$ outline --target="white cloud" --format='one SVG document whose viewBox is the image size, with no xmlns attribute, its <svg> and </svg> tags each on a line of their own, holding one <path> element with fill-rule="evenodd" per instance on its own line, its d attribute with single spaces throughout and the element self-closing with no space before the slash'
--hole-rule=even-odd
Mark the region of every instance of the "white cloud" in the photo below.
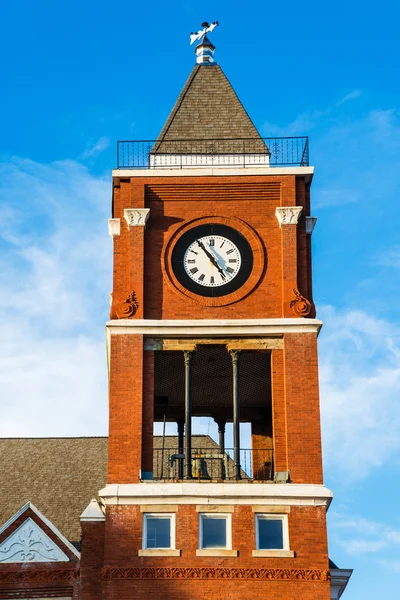
<svg viewBox="0 0 400 600">
<path fill-rule="evenodd" d="M 110 139 L 104 136 L 99 138 L 96 142 L 87 148 L 82 154 L 80 158 L 85 159 L 90 158 L 96 156 L 108 148 L 110 144 Z"/>
<path fill-rule="evenodd" d="M 340 105 L 346 102 L 351 100 L 356 99 L 362 95 L 362 91 L 357 89 L 356 89 L 344 96 L 338 103 L 338 105 Z"/>
<path fill-rule="evenodd" d="M 320 338 L 320 376 L 322 423 L 325 464 L 337 477 L 360 478 L 367 476 L 373 468 L 377 468 L 390 458 L 394 459 L 400 448 L 400 415 L 398 409 L 398 398 L 400 394 L 400 366 L 399 327 L 382 319 L 378 319 L 362 311 L 339 312 L 332 307 L 325 307 L 321 311 L 325 326 Z"/>
<path fill-rule="evenodd" d="M 355 555 L 380 552 L 384 551 L 388 552 L 392 551 L 399 552 L 397 547 L 400 543 L 400 532 L 392 527 L 382 522 L 375 521 L 353 515 L 349 517 L 345 514 L 334 512 L 330 517 L 331 527 L 332 533 L 337 543 L 344 549 L 347 554 Z"/>
<path fill-rule="evenodd" d="M 0 316 L 2 320 L 2 343 L 0 347 L 0 383 L 3 398 L 0 436 L 71 435 L 97 434 L 106 432 L 107 406 L 107 390 L 104 333 L 109 288 L 111 284 L 111 248 L 106 227 L 109 199 L 108 180 L 91 176 L 86 168 L 72 160 L 45 165 L 26 160 L 16 160 L 0 165 L 3 186 L 0 191 L 8 217 L 2 224 L 0 235 L 1 256 L 0 263 Z"/>
</svg>

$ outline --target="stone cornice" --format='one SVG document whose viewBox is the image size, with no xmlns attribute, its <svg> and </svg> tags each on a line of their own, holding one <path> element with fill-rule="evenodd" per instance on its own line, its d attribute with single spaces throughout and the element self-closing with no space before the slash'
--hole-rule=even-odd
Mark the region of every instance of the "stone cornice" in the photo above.
<svg viewBox="0 0 400 600">
<path fill-rule="evenodd" d="M 240 505 L 303 506 L 324 506 L 328 508 L 333 496 L 332 492 L 323 485 L 309 484 L 239 483 L 199 483 L 193 482 L 173 483 L 153 482 L 149 481 L 136 484 L 111 484 L 100 490 L 99 496 L 105 505 L 126 504 L 149 504 L 150 500 L 156 504 L 183 504 Z"/>
</svg>

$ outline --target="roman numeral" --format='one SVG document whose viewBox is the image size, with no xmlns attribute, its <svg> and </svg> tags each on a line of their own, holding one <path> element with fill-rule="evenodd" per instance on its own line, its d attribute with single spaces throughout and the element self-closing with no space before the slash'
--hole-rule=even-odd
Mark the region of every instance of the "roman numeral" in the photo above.
<svg viewBox="0 0 400 600">
<path fill-rule="evenodd" d="M 228 267 L 226 268 L 227 272 L 232 273 L 234 272 L 234 269 L 230 268 L 232 267 Z"/>
<path fill-rule="evenodd" d="M 187 262 L 190 264 L 194 264 L 195 263 L 195 259 L 189 259 Z"/>
<path fill-rule="evenodd" d="M 190 271 L 192 274 L 196 274 L 194 273 L 198 272 L 198 268 L 196 267 L 195 267 L 191 269 L 190 270 Z"/>
<path fill-rule="evenodd" d="M 227 251 L 226 254 L 230 254 L 230 253 L 234 252 L 234 249 L 231 249 Z"/>
<path fill-rule="evenodd" d="M 215 241 L 214 239 L 210 239 L 209 244 L 210 246 L 214 246 L 215 242 Z"/>
<path fill-rule="evenodd" d="M 201 282 L 204 280 L 205 276 L 204 274 L 201 274 L 198 279 L 198 281 L 202 281 Z"/>
<path fill-rule="evenodd" d="M 214 278 L 212 275 L 210 278 L 210 284 L 213 285 L 214 283 Z"/>
<path fill-rule="evenodd" d="M 197 255 L 198 253 L 199 252 L 195 252 L 195 251 L 191 249 L 190 251 Z"/>
<path fill-rule="evenodd" d="M 237 259 L 229 259 L 229 263 L 236 263 L 237 261 Z"/>
<path fill-rule="evenodd" d="M 224 244 L 225 242 L 225 239 L 220 246 L 221 249 Z"/>
</svg>

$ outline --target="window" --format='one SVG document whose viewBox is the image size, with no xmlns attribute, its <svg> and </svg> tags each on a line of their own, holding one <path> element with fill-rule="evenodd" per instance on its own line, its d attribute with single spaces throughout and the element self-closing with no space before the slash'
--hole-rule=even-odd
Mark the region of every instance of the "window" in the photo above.
<svg viewBox="0 0 400 600">
<path fill-rule="evenodd" d="M 289 546 L 288 536 L 287 517 L 284 515 L 278 515 L 258 514 L 255 516 L 256 536 L 256 546 L 257 550 L 288 550 Z"/>
<path fill-rule="evenodd" d="M 143 549 L 175 549 L 175 515 L 162 513 L 163 514 L 144 514 L 143 521 Z"/>
<path fill-rule="evenodd" d="M 231 549 L 231 514 L 219 514 L 221 513 L 211 514 L 203 513 L 199 515 L 199 539 L 200 549 Z"/>
</svg>

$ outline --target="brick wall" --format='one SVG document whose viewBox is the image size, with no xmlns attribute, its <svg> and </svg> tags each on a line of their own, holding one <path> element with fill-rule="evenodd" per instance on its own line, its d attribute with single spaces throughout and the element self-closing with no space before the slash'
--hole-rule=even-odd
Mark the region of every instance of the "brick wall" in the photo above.
<svg viewBox="0 0 400 600">
<path fill-rule="evenodd" d="M 251 506 L 236 506 L 232 515 L 232 548 L 239 551 L 239 557 L 197 557 L 198 539 L 198 514 L 194 505 L 180 505 L 176 517 L 176 547 L 182 551 L 181 557 L 139 557 L 137 552 L 142 546 L 142 515 L 139 506 L 107 506 L 105 565 L 105 570 L 112 573 L 112 568 L 119 569 L 113 574 L 119 579 L 107 578 L 103 581 L 103 599 L 151 598 L 156 596 L 164 598 L 183 598 L 225 599 L 229 598 L 253 599 L 262 597 L 299 600 L 329 600 L 329 581 L 310 580 L 305 582 L 298 578 L 303 572 L 325 573 L 328 569 L 327 546 L 325 523 L 325 509 L 321 507 L 292 507 L 289 516 L 289 527 L 290 547 L 295 553 L 295 558 L 252 558 L 252 552 L 255 548 L 254 515 Z M 135 569 L 147 567 L 159 569 L 170 568 L 197 569 L 201 568 L 220 569 L 242 569 L 243 578 L 233 581 L 228 577 L 222 581 L 218 579 L 195 581 L 189 578 L 182 581 L 178 573 L 166 582 L 162 572 L 152 574 L 150 579 L 135 580 Z M 261 570 L 286 570 L 287 580 L 266 580 L 254 579 Z"/>
</svg>

